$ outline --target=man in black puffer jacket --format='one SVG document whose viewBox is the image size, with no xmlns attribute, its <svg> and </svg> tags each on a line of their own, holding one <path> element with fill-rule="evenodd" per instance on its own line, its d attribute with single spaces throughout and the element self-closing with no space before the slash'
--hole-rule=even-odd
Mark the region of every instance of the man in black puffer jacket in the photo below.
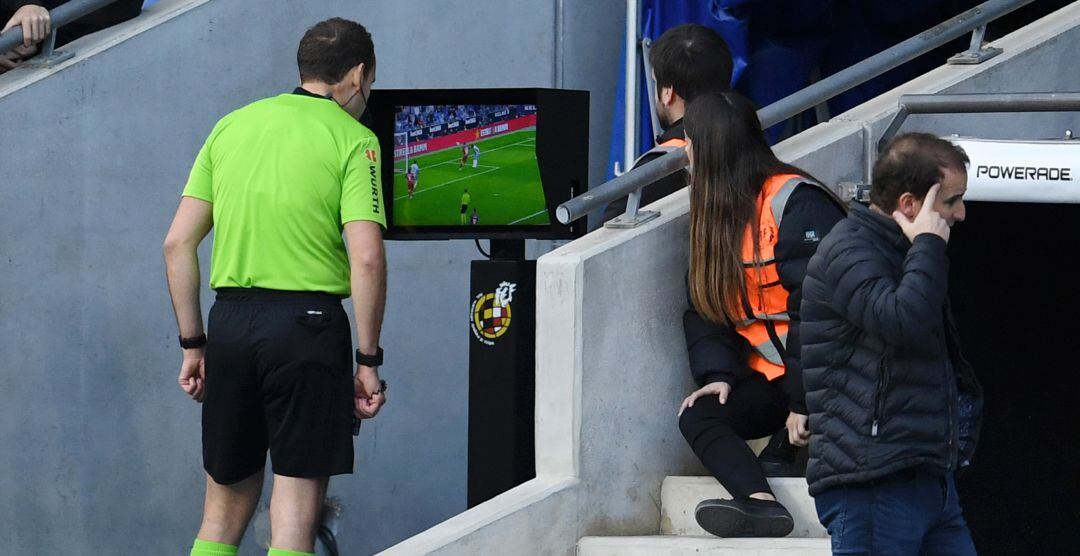
<svg viewBox="0 0 1080 556">
<path fill-rule="evenodd" d="M 948 265 L 946 247 L 952 225 L 964 219 L 963 195 L 966 190 L 966 154 L 952 143 L 928 134 L 911 133 L 895 138 L 874 166 L 870 208 L 853 202 L 849 215 L 826 236 L 809 265 L 803 288 L 801 338 L 807 403 L 811 436 L 807 478 L 821 521 L 831 533 L 834 554 L 976 554 L 958 502 L 953 473 L 969 464 L 977 441 L 982 407 L 982 394 L 972 368 L 962 356 L 947 297 Z"/>
</svg>

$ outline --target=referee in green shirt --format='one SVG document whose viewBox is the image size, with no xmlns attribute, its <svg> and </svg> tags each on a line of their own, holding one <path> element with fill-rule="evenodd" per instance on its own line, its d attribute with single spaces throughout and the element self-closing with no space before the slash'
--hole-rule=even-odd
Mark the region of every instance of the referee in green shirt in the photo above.
<svg viewBox="0 0 1080 556">
<path fill-rule="evenodd" d="M 468 212 L 471 201 L 471 196 L 466 188 L 461 196 L 460 211 L 460 224 L 463 225 L 467 224 Z"/>
<path fill-rule="evenodd" d="M 223 117 L 211 132 L 196 159 L 164 245 L 169 288 L 179 328 L 183 358 L 178 385 L 202 406 L 203 459 L 207 477 L 203 520 L 191 555 L 234 555 L 260 497 L 267 451 L 271 457 L 274 479 L 270 509 L 272 532 L 270 555 L 311 554 L 329 476 L 353 472 L 352 419 L 374 417 L 387 399 L 377 371 L 383 356 L 378 345 L 385 301 L 384 209 L 381 197 L 379 141 L 359 122 L 375 79 L 376 63 L 371 35 L 358 23 L 336 18 L 315 24 L 302 38 L 297 54 L 301 85 L 295 91 L 256 102 Z M 204 335 L 199 298 L 200 272 L 196 249 L 211 228 L 215 229 L 209 286 L 218 293 Z M 351 295 L 356 321 L 355 375 L 350 328 L 341 300 Z"/>
</svg>

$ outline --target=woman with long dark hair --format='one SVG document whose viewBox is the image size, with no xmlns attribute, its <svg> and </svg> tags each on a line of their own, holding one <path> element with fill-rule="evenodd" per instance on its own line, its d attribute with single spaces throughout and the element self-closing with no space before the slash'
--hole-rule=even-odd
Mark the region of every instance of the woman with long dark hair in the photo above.
<svg viewBox="0 0 1080 556">
<path fill-rule="evenodd" d="M 691 306 L 683 318 L 691 370 L 700 388 L 685 399 L 679 410 L 679 428 L 702 463 L 733 496 L 732 500 L 705 500 L 697 506 L 695 517 L 704 530 L 719 536 L 786 536 L 793 528 L 792 516 L 774 497 L 765 476 L 789 476 L 797 448 L 809 438 L 799 358 L 799 302 L 807 264 L 824 235 L 845 215 L 841 203 L 832 193 L 802 170 L 779 160 L 768 146 L 752 104 L 735 92 L 703 95 L 690 103 L 685 116 L 687 150 L 691 160 L 689 297 Z M 773 435 L 759 461 L 744 440 Z"/>
</svg>

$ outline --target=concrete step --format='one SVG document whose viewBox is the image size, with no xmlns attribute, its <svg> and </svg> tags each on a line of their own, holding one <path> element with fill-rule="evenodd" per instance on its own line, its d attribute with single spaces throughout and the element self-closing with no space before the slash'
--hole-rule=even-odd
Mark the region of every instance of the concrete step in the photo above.
<svg viewBox="0 0 1080 556">
<path fill-rule="evenodd" d="M 830 539 L 791 538 L 769 539 L 723 539 L 714 537 L 666 536 L 641 536 L 639 537 L 583 537 L 578 544 L 577 556 L 699 556 L 706 554 L 717 556 L 829 556 L 831 552 Z"/>
<path fill-rule="evenodd" d="M 709 535 L 696 522 L 694 512 L 697 504 L 703 500 L 716 498 L 729 499 L 733 497 L 712 477 L 693 477 L 669 476 L 664 479 L 661 490 L 661 515 L 660 534 L 665 535 L 674 535 L 705 536 Z M 779 502 L 783 504 L 792 515 L 794 522 L 794 530 L 788 537 L 807 538 L 826 538 L 828 535 L 818 520 L 813 499 L 808 493 L 806 480 L 802 478 L 769 478 L 769 483 Z"/>
</svg>

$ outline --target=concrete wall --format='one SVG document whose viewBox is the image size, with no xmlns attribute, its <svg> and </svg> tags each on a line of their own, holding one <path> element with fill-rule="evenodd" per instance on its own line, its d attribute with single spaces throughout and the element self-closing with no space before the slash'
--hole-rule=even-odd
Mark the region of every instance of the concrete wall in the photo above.
<svg viewBox="0 0 1080 556">
<path fill-rule="evenodd" d="M 12 554 L 184 554 L 197 528 L 202 498 L 198 409 L 174 385 L 180 357 L 159 248 L 195 153 L 217 118 L 245 103 L 295 87 L 295 47 L 306 26 L 334 14 L 362 21 L 373 33 L 379 58 L 380 87 L 484 87 L 561 85 L 592 90 L 593 176 L 602 176 L 622 32 L 621 1 L 565 0 L 560 34 L 555 33 L 559 1 L 481 0 L 464 5 L 417 0 L 349 2 L 322 0 L 268 4 L 260 1 L 161 0 L 138 19 L 72 44 L 79 56 L 50 71 L 18 70 L 0 77 L 0 153 L 0 376 L 8 386 L 0 397 L 0 496 L 0 545 Z M 383 338 L 392 399 L 380 418 L 366 424 L 357 445 L 357 475 L 335 480 L 330 493 L 345 500 L 340 543 L 345 554 L 370 554 L 464 510 L 466 485 L 468 261 L 478 257 L 471 242 L 389 244 L 390 292 Z M 529 246 L 535 255 L 551 248 L 547 242 Z M 208 242 L 202 253 L 204 273 L 209 264 Z M 248 541 L 244 554 L 262 553 Z M 204 312 L 212 298 L 204 291 Z"/>
<path fill-rule="evenodd" d="M 386 554 L 574 554 L 577 540 L 586 535 L 656 534 L 659 529 L 659 488 L 665 475 L 702 472 L 677 430 L 675 412 L 681 399 L 692 390 L 680 318 L 686 304 L 684 285 L 689 199 L 683 190 L 653 204 L 662 216 L 637 229 L 619 231 L 602 229 L 542 257 L 538 263 L 537 380 L 537 479 L 387 550 Z M 831 183 L 865 179 L 867 146 L 878 137 L 895 110 L 900 93 L 1080 91 L 1080 75 L 1066 70 L 1080 43 L 1080 2 L 996 42 L 1006 53 L 981 66 L 945 66 L 777 146 L 778 155 Z M 904 129 L 989 137 L 1054 138 L 1078 123 L 1076 114 L 913 118 Z"/>
</svg>

